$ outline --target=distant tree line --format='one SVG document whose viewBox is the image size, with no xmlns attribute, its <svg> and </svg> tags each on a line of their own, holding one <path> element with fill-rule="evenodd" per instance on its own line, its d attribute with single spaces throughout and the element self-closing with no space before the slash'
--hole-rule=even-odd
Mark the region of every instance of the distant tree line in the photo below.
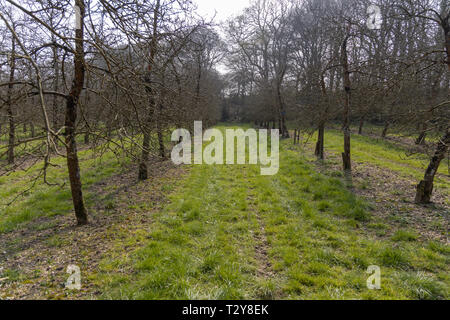
<svg viewBox="0 0 450 320">
<path fill-rule="evenodd" d="M 364 133 L 364 125 L 368 122 L 384 126 L 380 136 L 386 138 L 393 126 L 400 127 L 402 132 L 414 136 L 417 144 L 424 144 L 430 133 L 439 137 L 438 143 L 434 143 L 432 159 L 424 177 L 417 188 L 416 203 L 429 203 L 432 194 L 434 177 L 449 148 L 450 91 L 450 1 L 444 0 L 257 0 L 241 15 L 229 21 L 226 29 L 228 46 L 227 64 L 231 70 L 227 77 L 235 80 L 228 83 L 230 95 L 229 104 L 238 110 L 240 119 L 257 123 L 262 127 L 278 127 L 284 137 L 288 137 L 287 120 L 298 129 L 313 129 L 319 133 L 315 152 L 319 159 L 324 159 L 324 136 L 327 123 L 340 121 L 344 135 L 343 169 L 351 171 L 351 124 L 357 124 L 359 134 Z M 375 21 L 368 7 L 377 5 L 381 13 L 379 21 Z"/>
</svg>

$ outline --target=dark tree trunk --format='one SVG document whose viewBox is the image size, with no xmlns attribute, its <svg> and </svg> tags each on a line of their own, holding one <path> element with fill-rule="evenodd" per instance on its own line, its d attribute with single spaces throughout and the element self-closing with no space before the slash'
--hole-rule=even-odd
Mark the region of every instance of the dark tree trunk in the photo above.
<svg viewBox="0 0 450 320">
<path fill-rule="evenodd" d="M 392 113 L 393 115 L 394 108 L 397 102 L 397 100 L 394 100 L 391 104 L 389 110 L 388 119 L 387 119 L 381 135 L 382 138 L 386 138 L 387 134 L 388 131 L 390 127 L 394 122 L 392 118 Z"/>
<path fill-rule="evenodd" d="M 84 203 L 78 155 L 77 152 L 76 135 L 77 106 L 83 87 L 85 74 L 84 57 L 84 46 L 83 42 L 84 32 L 84 21 L 85 7 L 84 0 L 76 0 L 75 5 L 80 9 L 81 17 L 80 29 L 76 29 L 76 51 L 74 61 L 74 78 L 70 93 L 67 98 L 66 106 L 65 125 L 65 137 L 67 157 L 67 162 L 69 174 L 72 196 L 76 218 L 79 225 L 83 225 L 88 223 L 87 211 Z"/>
<path fill-rule="evenodd" d="M 149 156 L 150 140 L 150 135 L 147 129 L 146 129 L 144 133 L 142 148 L 142 151 L 141 162 L 139 166 L 138 178 L 141 182 L 148 179 L 148 169 L 147 164 Z"/>
<path fill-rule="evenodd" d="M 365 121 L 365 115 L 363 115 L 360 120 L 359 128 L 358 130 L 358 134 L 361 135 L 363 134 L 363 128 Z"/>
<path fill-rule="evenodd" d="M 428 127 L 426 122 L 425 121 L 422 125 L 422 129 L 418 137 L 415 142 L 416 145 L 421 145 L 425 144 L 427 132 Z"/>
<path fill-rule="evenodd" d="M 161 95 L 160 100 L 158 104 L 157 117 L 156 116 L 157 126 L 158 141 L 159 147 L 159 152 L 160 156 L 162 159 L 166 159 L 166 152 L 164 143 L 163 132 L 164 119 L 163 114 L 164 110 L 164 106 L 166 95 L 166 89 L 165 72 L 166 68 L 164 66 L 163 72 L 163 76 L 161 88 Z"/>
<path fill-rule="evenodd" d="M 59 89 L 59 71 L 58 52 L 58 48 L 55 46 L 53 46 L 53 65 L 55 80 L 54 78 L 53 89 L 57 93 Z M 57 95 L 53 95 L 52 115 L 53 129 L 58 131 L 58 118 L 59 112 L 58 103 L 58 99 Z M 55 38 L 52 40 L 56 42 Z"/>
<path fill-rule="evenodd" d="M 390 122 L 388 121 L 386 121 L 386 122 L 381 135 L 382 138 L 386 138 L 387 132 L 390 126 Z"/>
<path fill-rule="evenodd" d="M 318 139 L 316 145 L 315 154 L 320 160 L 324 160 L 324 142 L 325 130 L 325 126 L 327 119 L 329 107 L 330 106 L 329 99 L 325 82 L 325 71 L 323 71 L 320 80 L 322 95 L 324 99 L 325 103 L 325 108 L 324 112 L 321 116 L 321 119 L 319 123 L 318 132 Z M 332 87 L 334 80 L 334 75 L 333 75 L 330 83 Z"/>
<path fill-rule="evenodd" d="M 163 138 L 163 134 L 160 128 L 158 128 L 158 139 L 159 147 L 160 157 L 163 159 L 167 158 L 166 157 L 165 148 Z"/>
<path fill-rule="evenodd" d="M 33 122 L 31 122 L 30 125 L 31 136 L 33 139 L 36 135 L 35 132 L 35 127 Z"/>
<path fill-rule="evenodd" d="M 161 102 L 159 105 L 158 111 L 157 122 L 157 128 L 158 140 L 160 157 L 163 159 L 167 158 L 166 157 L 165 147 L 164 143 L 162 125 L 162 120 L 161 115 L 162 117 L 163 107 Z"/>
<path fill-rule="evenodd" d="M 342 63 L 344 71 L 343 75 L 345 94 L 344 122 L 343 128 L 344 134 L 344 151 L 342 154 L 344 171 L 351 171 L 351 142 L 350 119 L 351 97 L 351 87 L 350 74 L 348 62 L 347 47 L 349 36 L 347 35 L 343 43 L 342 48 Z"/>
<path fill-rule="evenodd" d="M 142 153 L 140 162 L 139 167 L 138 178 L 141 182 L 148 179 L 148 168 L 147 163 L 149 159 L 150 149 L 150 134 L 152 119 L 154 115 L 155 111 L 155 99 L 153 90 L 152 85 L 152 76 L 154 61 L 156 55 L 157 45 L 158 16 L 160 7 L 160 0 L 157 0 L 156 5 L 154 12 L 153 19 L 153 34 L 150 51 L 150 57 L 146 80 L 147 84 L 147 92 L 149 96 L 149 111 L 147 117 L 146 126 L 144 127 L 144 131 L 142 149 Z"/>
<path fill-rule="evenodd" d="M 294 145 L 300 144 L 300 140 L 301 130 L 299 129 L 295 129 L 294 134 Z"/>
<path fill-rule="evenodd" d="M 7 111 L 9 122 L 9 130 L 8 151 L 8 164 L 13 164 L 15 160 L 14 150 L 15 142 L 15 121 L 13 112 L 12 107 L 8 105 Z"/>
<path fill-rule="evenodd" d="M 438 170 L 439 166 L 441 162 L 445 157 L 448 151 L 450 142 L 450 135 L 449 128 L 447 128 L 446 133 L 443 138 L 439 142 L 436 151 L 425 173 L 424 178 L 417 187 L 416 194 L 415 202 L 418 204 L 423 204 L 430 203 L 433 190 L 434 178 Z M 447 61 L 446 61 L 448 68 L 450 72 L 450 26 L 448 16 L 442 20 L 441 28 L 443 28 L 445 40 L 445 47 L 447 55 Z M 427 128 L 425 121 L 423 129 L 422 127 L 422 132 L 416 142 L 423 143 L 426 133 Z M 423 134 L 423 138 L 421 137 Z"/>
<path fill-rule="evenodd" d="M 149 94 L 149 108 L 150 108 L 146 123 L 144 129 L 141 160 L 139 167 L 138 178 L 140 181 L 144 181 L 148 179 L 148 168 L 147 164 L 149 159 L 150 151 L 151 128 L 152 124 L 152 119 L 154 115 L 155 111 L 155 103 L 153 89 L 150 87 L 151 85 L 150 81 L 148 81 L 147 93 Z"/>
<path fill-rule="evenodd" d="M 278 109 L 279 128 L 281 137 L 285 139 L 289 139 L 289 131 L 287 130 L 286 121 L 286 113 L 284 104 L 281 92 L 281 84 L 279 80 L 276 86 L 276 102 Z"/>
<path fill-rule="evenodd" d="M 316 144 L 315 155 L 319 158 L 317 159 L 323 160 L 324 158 L 324 142 L 325 126 L 324 122 L 321 122 L 318 129 L 318 139 Z"/>
<path fill-rule="evenodd" d="M 13 84 L 15 77 L 16 62 L 15 53 L 15 40 L 12 36 L 12 48 L 10 64 L 10 71 L 9 80 L 10 82 L 8 86 L 7 101 L 6 105 L 7 109 L 7 113 L 9 122 L 9 130 L 8 153 L 8 164 L 13 164 L 15 160 L 14 150 L 16 134 L 15 133 L 16 124 L 15 123 L 15 117 L 12 104 Z"/>
<path fill-rule="evenodd" d="M 342 153 L 343 161 L 343 165 L 344 171 L 351 171 L 351 153 L 350 155 L 351 149 L 351 136 L 350 129 L 347 125 L 344 129 L 344 153 Z"/>
<path fill-rule="evenodd" d="M 436 151 L 425 173 L 424 179 L 421 181 L 417 187 L 416 194 L 415 202 L 418 204 L 423 204 L 430 203 L 433 189 L 434 178 L 438 170 L 439 166 L 441 162 L 445 157 L 449 147 L 450 141 L 450 132 L 448 128 L 447 131 L 443 138 L 439 142 Z"/>
<path fill-rule="evenodd" d="M 446 55 L 447 53 L 447 59 L 446 64 L 447 62 L 448 69 L 450 72 L 450 22 L 449 18 L 443 20 L 443 22 L 442 27 L 444 31 L 445 41 Z"/>
</svg>

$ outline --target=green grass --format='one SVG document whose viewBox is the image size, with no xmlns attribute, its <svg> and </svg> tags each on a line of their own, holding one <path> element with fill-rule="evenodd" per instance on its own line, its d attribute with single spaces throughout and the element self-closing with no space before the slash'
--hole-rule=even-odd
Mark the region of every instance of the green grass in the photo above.
<svg viewBox="0 0 450 320">
<path fill-rule="evenodd" d="M 377 230 L 384 230 L 388 226 L 372 222 L 369 205 L 349 191 L 342 177 L 330 177 L 318 173 L 299 150 L 291 147 L 293 141 L 283 141 L 281 147 L 280 172 L 274 176 L 261 176 L 259 166 L 246 165 L 222 166 L 193 166 L 187 178 L 176 188 L 171 186 L 170 204 L 155 213 L 148 234 L 131 235 L 126 241 L 135 241 L 136 236 L 146 244 L 135 252 L 124 252 L 122 243 L 118 244 L 118 251 L 101 262 L 98 273 L 90 276 L 91 281 L 102 287 L 102 298 L 143 299 L 420 299 L 449 299 L 449 247 L 440 243 L 415 241 L 415 235 L 406 231 L 400 232 L 390 239 L 379 240 L 363 231 L 361 223 Z M 390 146 L 355 137 L 354 157 L 362 161 L 367 160 L 383 163 L 381 157 L 386 157 L 387 166 L 408 172 L 400 161 L 400 150 L 396 151 Z M 381 267 L 381 290 L 370 290 L 366 288 L 367 268 L 370 264 Z M 329 131 L 325 143 L 338 145 L 339 134 Z M 406 167 L 412 172 L 419 171 L 420 162 L 413 162 Z M 393 149 L 394 155 L 389 154 L 386 149 Z"/>
<path fill-rule="evenodd" d="M 16 140 L 25 140 L 31 138 L 31 130 L 29 125 L 27 129 L 27 132 L 24 132 L 22 124 L 18 126 L 16 126 L 15 131 Z M 4 125 L 2 134 L 0 134 L 0 144 L 3 143 L 7 143 L 9 139 L 9 135 L 6 131 L 8 127 Z M 35 136 L 37 136 L 41 135 L 43 131 L 39 128 L 35 128 Z"/>
<path fill-rule="evenodd" d="M 413 231 L 403 230 L 399 230 L 392 236 L 392 240 L 395 241 L 416 241 L 418 237 L 418 235 Z"/>
<path fill-rule="evenodd" d="M 422 180 L 426 169 L 429 164 L 430 158 L 423 154 L 416 154 L 410 157 L 407 156 L 407 150 L 403 147 L 381 138 L 376 138 L 354 134 L 351 136 L 352 160 L 363 165 L 368 164 L 391 170 L 402 176 L 418 182 Z M 343 136 L 341 131 L 337 130 L 327 129 L 325 135 L 325 152 L 329 154 L 331 152 L 340 154 L 343 150 Z M 450 197 L 450 186 L 448 176 L 448 169 L 444 161 L 438 170 L 438 174 L 435 179 L 435 188 L 439 189 Z M 310 139 L 311 144 L 317 140 L 317 132 Z"/>
<path fill-rule="evenodd" d="M 59 167 L 49 168 L 47 178 L 49 182 L 56 185 L 48 185 L 44 183 L 42 177 L 37 179 L 34 187 L 28 191 L 34 178 L 38 176 L 42 168 L 42 163 L 35 164 L 26 171 L 17 171 L 5 176 L 0 177 L 0 233 L 8 232 L 38 218 L 73 213 L 73 208 L 68 179 L 68 175 L 65 158 L 56 158 L 51 161 Z M 82 182 L 86 201 L 89 205 L 95 199 L 96 195 L 90 193 L 88 190 L 90 186 L 114 175 L 121 173 L 129 160 L 118 161 L 118 160 L 112 151 L 104 153 L 100 159 L 94 150 L 79 151 Z M 10 205 L 4 206 L 12 201 L 22 192 L 26 192 Z"/>
</svg>

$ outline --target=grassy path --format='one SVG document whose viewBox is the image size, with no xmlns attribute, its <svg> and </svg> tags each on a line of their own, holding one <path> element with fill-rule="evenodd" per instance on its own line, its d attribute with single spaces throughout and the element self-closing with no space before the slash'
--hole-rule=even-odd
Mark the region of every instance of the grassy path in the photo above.
<svg viewBox="0 0 450 320">
<path fill-rule="evenodd" d="M 410 239 L 377 240 L 374 236 L 364 233 L 360 227 L 371 220 L 370 207 L 347 190 L 343 180 L 318 174 L 296 149 L 291 148 L 291 141 L 284 141 L 281 147 L 280 172 L 274 176 L 260 176 L 259 166 L 193 166 L 189 175 L 170 197 L 171 203 L 154 214 L 144 247 L 131 254 L 105 259 L 92 279 L 102 288 L 103 298 L 152 299 L 316 299 L 320 298 L 341 299 L 390 299 L 394 298 L 425 299 L 448 299 L 449 280 L 448 269 L 450 254 L 448 247 L 434 242 L 421 242 Z M 382 274 L 382 290 L 368 290 L 366 286 L 368 265 L 380 265 Z"/>
</svg>

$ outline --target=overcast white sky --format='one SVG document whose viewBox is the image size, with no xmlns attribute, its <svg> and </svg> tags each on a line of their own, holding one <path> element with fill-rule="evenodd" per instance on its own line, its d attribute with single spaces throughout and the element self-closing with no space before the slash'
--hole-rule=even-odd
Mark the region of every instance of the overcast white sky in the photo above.
<svg viewBox="0 0 450 320">
<path fill-rule="evenodd" d="M 226 21 L 229 17 L 235 16 L 241 13 L 244 9 L 250 5 L 250 0 L 193 0 L 198 6 L 197 12 L 203 17 L 208 18 L 212 18 L 217 11 L 214 22 L 218 23 Z M 225 64 L 220 63 L 216 69 L 221 73 L 226 73 L 228 70 Z M 220 29 L 217 30 L 220 32 Z"/>
<path fill-rule="evenodd" d="M 232 16 L 239 14 L 243 9 L 249 6 L 250 0 L 194 0 L 198 6 L 198 12 L 201 16 L 210 17 L 210 18 L 214 16 L 214 12 L 217 11 L 215 22 L 221 22 Z"/>
</svg>

